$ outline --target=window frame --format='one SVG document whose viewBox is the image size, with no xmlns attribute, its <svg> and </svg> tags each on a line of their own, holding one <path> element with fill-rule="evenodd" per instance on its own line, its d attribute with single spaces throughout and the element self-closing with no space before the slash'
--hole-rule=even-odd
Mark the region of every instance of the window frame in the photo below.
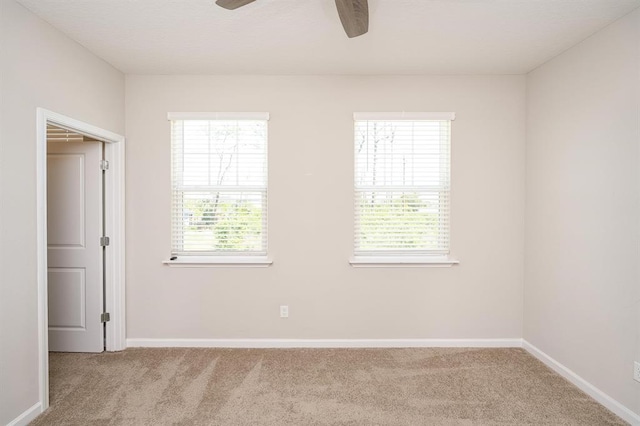
<svg viewBox="0 0 640 426">
<path fill-rule="evenodd" d="M 269 113 L 265 112 L 171 112 L 166 115 L 171 127 L 170 136 L 171 147 L 170 151 L 171 167 L 171 208 L 170 212 L 171 222 L 171 257 L 163 262 L 166 266 L 177 267 L 253 267 L 270 266 L 273 262 L 268 256 L 268 129 Z M 173 241 L 175 230 L 172 210 L 176 208 L 174 204 L 174 193 L 176 189 L 174 167 L 174 158 L 173 121 L 222 121 L 266 121 L 266 133 L 264 142 L 265 180 L 264 186 L 243 186 L 205 185 L 204 191 L 210 191 L 217 188 L 222 192 L 226 191 L 237 192 L 259 192 L 263 194 L 262 221 L 262 233 L 263 237 L 262 250 L 258 252 L 229 251 L 211 252 L 200 252 L 194 251 L 190 253 L 183 251 L 176 253 L 173 246 Z"/>
<path fill-rule="evenodd" d="M 451 257 L 451 163 L 451 131 L 448 142 L 448 172 L 447 187 L 437 190 L 440 197 L 445 190 L 449 199 L 448 226 L 448 249 L 439 251 L 413 250 L 394 251 L 386 250 L 357 250 L 357 244 L 359 215 L 358 202 L 361 192 L 374 191 L 382 191 L 412 189 L 411 185 L 387 187 L 382 186 L 376 189 L 365 186 L 359 187 L 357 183 L 357 156 L 354 148 L 354 168 L 353 177 L 354 205 L 353 218 L 354 222 L 353 233 L 353 254 L 349 262 L 353 267 L 449 267 L 460 262 Z M 353 114 L 354 124 L 353 144 L 355 149 L 357 144 L 356 134 L 358 122 L 370 121 L 455 121 L 455 112 L 361 112 Z"/>
</svg>

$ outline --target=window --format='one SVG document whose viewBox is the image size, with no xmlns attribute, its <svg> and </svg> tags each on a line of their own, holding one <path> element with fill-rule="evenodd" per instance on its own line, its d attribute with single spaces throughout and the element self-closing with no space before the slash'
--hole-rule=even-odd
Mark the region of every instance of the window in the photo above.
<svg viewBox="0 0 640 426">
<path fill-rule="evenodd" d="M 450 212 L 450 131 L 454 113 L 355 113 L 355 232 L 354 263 L 378 263 L 369 261 L 374 258 L 387 259 L 379 263 L 429 263 L 429 259 L 446 259 L 449 252 Z M 416 262 L 404 262 L 413 258 Z"/>
<path fill-rule="evenodd" d="M 232 256 L 236 257 L 267 256 L 267 127 L 268 113 L 241 113 L 217 114 L 171 113 L 172 167 L 171 251 L 173 256 Z"/>
</svg>

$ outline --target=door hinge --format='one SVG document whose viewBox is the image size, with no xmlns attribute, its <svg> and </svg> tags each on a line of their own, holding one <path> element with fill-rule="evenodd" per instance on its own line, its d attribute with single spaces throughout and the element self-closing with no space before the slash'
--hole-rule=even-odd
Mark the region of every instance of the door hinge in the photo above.
<svg viewBox="0 0 640 426">
<path fill-rule="evenodd" d="M 110 320 L 110 314 L 106 312 L 101 314 L 101 322 L 104 323 L 109 322 Z"/>
<path fill-rule="evenodd" d="M 110 242 L 110 238 L 106 236 L 102 236 L 104 237 L 100 237 L 100 246 L 104 247 L 109 246 Z"/>
<path fill-rule="evenodd" d="M 109 161 L 105 160 L 101 160 L 100 165 L 100 169 L 104 171 L 108 170 L 109 168 Z"/>
</svg>

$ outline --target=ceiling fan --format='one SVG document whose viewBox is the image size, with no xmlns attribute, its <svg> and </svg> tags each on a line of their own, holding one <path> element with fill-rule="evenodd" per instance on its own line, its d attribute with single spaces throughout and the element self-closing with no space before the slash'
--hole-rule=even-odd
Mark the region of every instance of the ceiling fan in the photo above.
<svg viewBox="0 0 640 426">
<path fill-rule="evenodd" d="M 345 31 L 349 38 L 360 36 L 368 31 L 368 0 L 335 0 L 336 5 L 341 22 Z M 233 10 L 246 5 L 256 0 L 216 0 L 217 5 L 229 10 Z"/>
</svg>

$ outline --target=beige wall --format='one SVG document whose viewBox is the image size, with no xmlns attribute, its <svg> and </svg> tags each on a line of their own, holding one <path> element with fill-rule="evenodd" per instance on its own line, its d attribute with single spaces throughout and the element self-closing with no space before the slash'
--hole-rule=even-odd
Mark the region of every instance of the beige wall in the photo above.
<svg viewBox="0 0 640 426">
<path fill-rule="evenodd" d="M 639 237 L 640 233 L 639 128 L 640 106 L 640 11 L 636 11 L 537 69 L 528 76 L 528 120 L 526 198 L 526 252 L 524 338 L 592 384 L 634 411 L 640 414 L 640 384 L 632 380 L 633 359 L 640 359 L 638 340 L 640 313 Z"/>
<path fill-rule="evenodd" d="M 127 333 L 128 338 L 519 338 L 522 334 L 525 100 L 525 76 L 459 77 L 173 76 L 127 76 Z M 162 265 L 170 251 L 170 142 L 167 115 L 171 111 L 265 111 L 271 113 L 269 129 L 269 252 L 275 263 L 269 268 L 245 269 L 176 269 Z M 453 268 L 357 269 L 349 265 L 353 234 L 353 111 L 456 111 L 452 142 L 452 254 L 462 262 Z M 290 304 L 290 319 L 279 319 L 278 305 Z"/>
<path fill-rule="evenodd" d="M 36 107 L 43 107 L 118 133 L 124 133 L 124 78 L 122 74 L 11 0 L 0 0 L 0 56 L 1 60 L 0 105 L 0 293 L 0 424 L 4 425 L 38 402 L 37 302 L 36 269 Z"/>
</svg>

